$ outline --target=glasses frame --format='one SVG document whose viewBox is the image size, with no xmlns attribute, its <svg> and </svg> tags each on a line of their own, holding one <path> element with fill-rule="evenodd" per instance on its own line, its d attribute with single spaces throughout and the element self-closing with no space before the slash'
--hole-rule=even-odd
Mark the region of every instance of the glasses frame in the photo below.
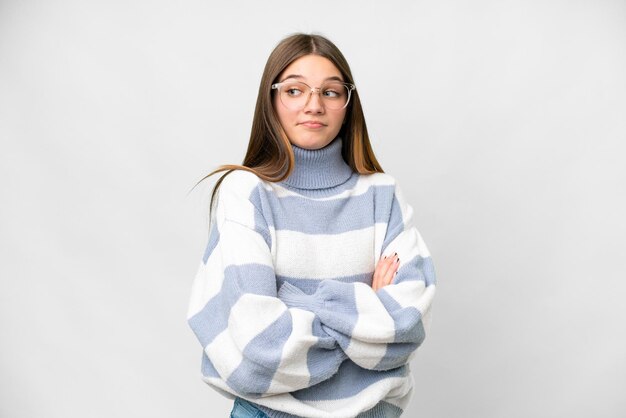
<svg viewBox="0 0 626 418">
<path fill-rule="evenodd" d="M 281 82 L 275 83 L 270 86 L 273 91 L 274 89 L 278 90 L 280 95 L 280 87 L 285 84 L 291 83 L 295 81 L 303 84 L 309 88 L 309 95 L 303 106 L 297 109 L 292 108 L 287 105 L 280 98 L 282 104 L 293 110 L 301 110 L 306 107 L 313 93 L 321 94 L 321 87 L 312 87 L 302 81 L 296 80 L 290 81 L 284 80 Z M 335 82 L 342 84 L 347 88 L 348 92 L 348 97 L 346 102 L 343 107 L 335 109 L 329 109 L 332 110 L 341 110 L 347 107 L 350 102 L 351 96 L 352 91 L 356 89 L 356 87 L 354 84 L 335 80 Z M 320 102 L 325 106 L 320 94 Z"/>
</svg>

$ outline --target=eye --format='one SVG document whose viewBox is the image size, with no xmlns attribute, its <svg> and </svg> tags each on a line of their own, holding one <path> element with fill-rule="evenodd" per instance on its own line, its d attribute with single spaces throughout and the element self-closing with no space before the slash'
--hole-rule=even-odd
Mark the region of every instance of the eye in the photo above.
<svg viewBox="0 0 626 418">
<path fill-rule="evenodd" d="M 337 83 L 329 83 L 323 87 L 322 92 L 324 98 L 331 99 L 340 99 L 344 98 L 347 92 L 346 88 L 343 84 Z"/>
<path fill-rule="evenodd" d="M 289 87 L 284 91 L 290 96 L 298 96 L 302 94 L 302 90 L 297 87 Z"/>
<path fill-rule="evenodd" d="M 282 87 L 282 91 L 284 95 L 291 98 L 295 98 L 303 95 L 306 90 L 306 86 L 300 82 L 294 81 L 286 81 Z"/>
</svg>

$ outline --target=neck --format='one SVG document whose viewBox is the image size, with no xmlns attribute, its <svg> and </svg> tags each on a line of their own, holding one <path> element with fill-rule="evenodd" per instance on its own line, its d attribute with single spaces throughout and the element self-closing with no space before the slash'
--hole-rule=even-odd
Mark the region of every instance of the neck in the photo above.
<svg viewBox="0 0 626 418">
<path fill-rule="evenodd" d="M 342 156 L 342 138 L 337 137 L 323 148 L 313 150 L 299 147 L 296 145 L 292 144 L 295 160 L 295 167 L 291 174 L 283 183 L 289 186 L 301 189 L 322 189 L 337 186 L 344 183 L 349 179 L 353 172 L 351 168 L 344 160 Z"/>
</svg>

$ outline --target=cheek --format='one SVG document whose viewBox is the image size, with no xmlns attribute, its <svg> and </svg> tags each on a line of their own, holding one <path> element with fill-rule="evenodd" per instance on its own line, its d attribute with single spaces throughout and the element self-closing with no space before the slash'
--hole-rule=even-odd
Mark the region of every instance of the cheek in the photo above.
<svg viewBox="0 0 626 418">
<path fill-rule="evenodd" d="M 274 104 L 274 108 L 278 118 L 280 122 L 284 129 L 289 129 L 287 128 L 294 123 L 290 123 L 294 120 L 294 113 L 287 109 L 279 101 L 278 103 L 275 99 Z"/>
<path fill-rule="evenodd" d="M 341 126 L 346 116 L 346 112 L 345 110 L 342 112 L 338 113 L 334 119 L 334 122 L 340 126 Z"/>
</svg>

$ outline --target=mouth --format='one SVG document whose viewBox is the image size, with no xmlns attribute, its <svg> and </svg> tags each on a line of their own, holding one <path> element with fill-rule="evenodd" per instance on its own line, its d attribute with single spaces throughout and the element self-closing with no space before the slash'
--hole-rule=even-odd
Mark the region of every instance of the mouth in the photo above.
<svg viewBox="0 0 626 418">
<path fill-rule="evenodd" d="M 318 121 L 305 121 L 298 124 L 301 125 L 305 127 L 314 129 L 316 128 L 320 128 L 326 126 L 326 125 Z"/>
</svg>

